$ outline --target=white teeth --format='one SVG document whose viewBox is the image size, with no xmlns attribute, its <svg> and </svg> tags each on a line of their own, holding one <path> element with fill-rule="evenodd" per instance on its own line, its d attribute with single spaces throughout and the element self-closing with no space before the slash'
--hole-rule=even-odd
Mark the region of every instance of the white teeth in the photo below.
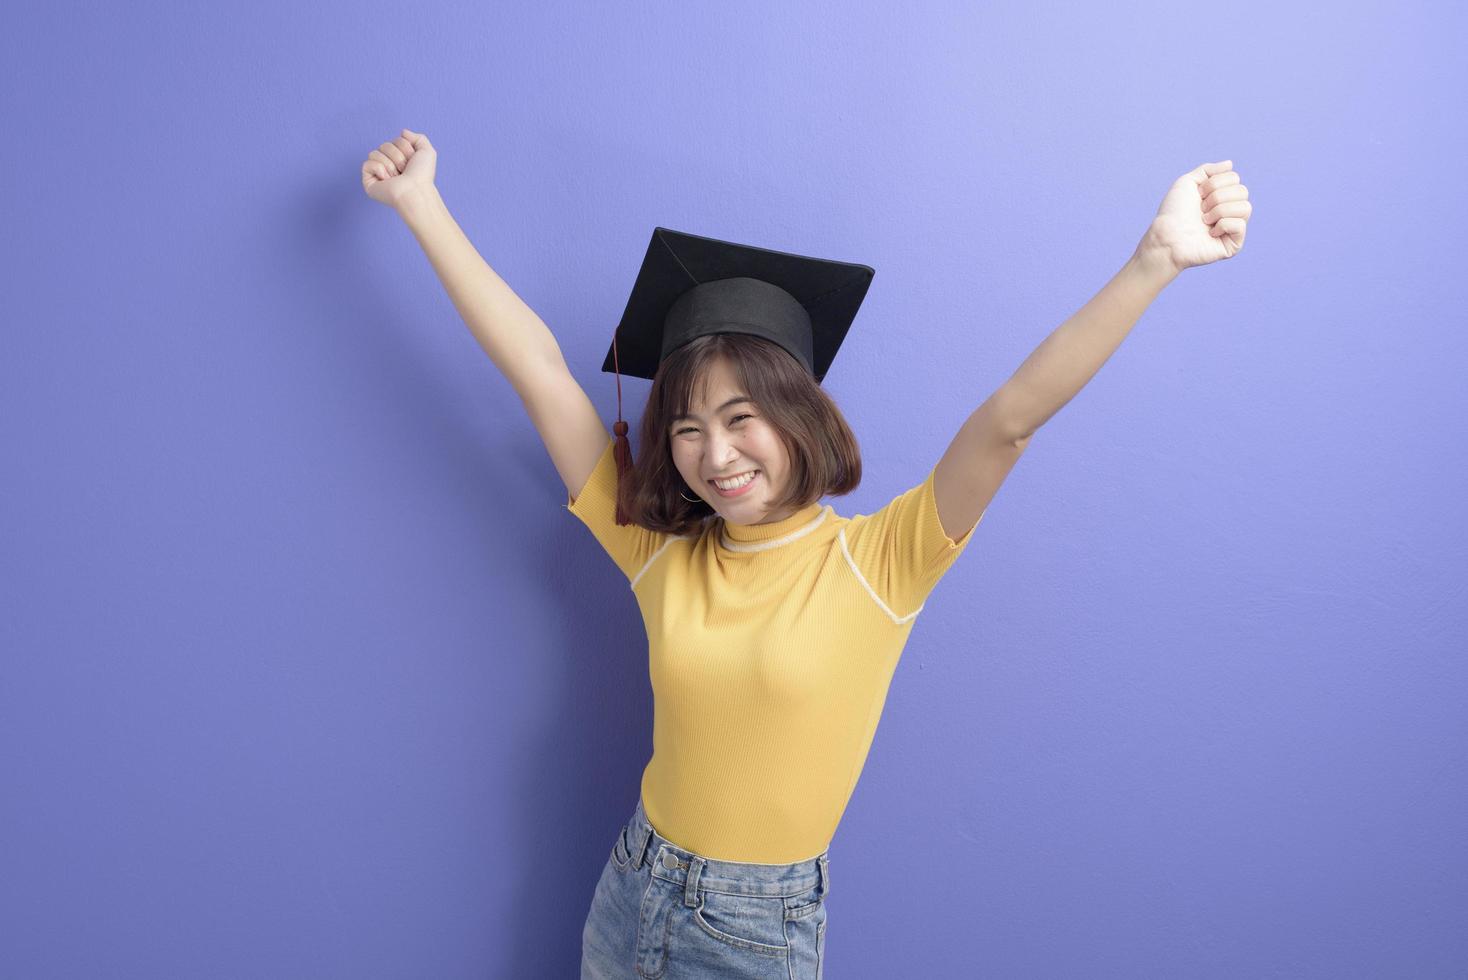
<svg viewBox="0 0 1468 980">
<path fill-rule="evenodd" d="M 726 491 L 736 489 L 750 482 L 754 477 L 755 473 L 751 472 L 744 477 L 729 481 L 714 481 L 719 488 Z"/>
</svg>

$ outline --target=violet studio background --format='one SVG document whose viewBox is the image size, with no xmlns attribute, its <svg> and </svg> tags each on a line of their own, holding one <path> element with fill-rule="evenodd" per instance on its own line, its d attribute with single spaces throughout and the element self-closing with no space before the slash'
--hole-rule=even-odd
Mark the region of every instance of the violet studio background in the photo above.
<svg viewBox="0 0 1468 980">
<path fill-rule="evenodd" d="M 564 508 L 564 488 L 515 394 L 472 339 L 406 226 L 361 191 L 365 154 L 406 125 L 434 139 L 444 200 L 488 261 L 548 323 L 610 427 L 616 382 L 599 368 L 654 225 L 875 266 L 874 286 L 826 382 L 862 440 L 867 476 L 837 512 L 867 514 L 922 478 L 971 411 L 1121 267 L 1174 177 L 1205 161 L 1233 159 L 1256 207 L 1243 253 L 1173 282 L 1089 386 L 1042 429 L 914 627 L 864 772 L 832 847 L 827 977 L 1449 977 L 1468 961 L 1464 537 L 1463 119 L 1444 109 L 1443 93 L 1464 90 L 1462 9 L 1442 4 L 1308 6 L 751 4 L 263 5 L 246 8 L 28 6 L 5 33 L 5 309 L 0 384 L 0 977 L 572 977 L 589 899 L 651 749 L 645 637 L 635 602 L 594 540 Z M 622 379 L 634 432 L 648 382 Z"/>
</svg>

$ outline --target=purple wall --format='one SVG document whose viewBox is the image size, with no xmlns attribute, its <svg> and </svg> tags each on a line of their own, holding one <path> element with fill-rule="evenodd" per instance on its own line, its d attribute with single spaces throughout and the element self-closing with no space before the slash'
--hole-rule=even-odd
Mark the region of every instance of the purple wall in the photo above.
<svg viewBox="0 0 1468 980">
<path fill-rule="evenodd" d="M 0 393 L 0 977 L 572 977 L 586 907 L 650 749 L 651 702 L 638 609 L 610 562 L 563 506 L 563 486 L 517 398 L 468 333 L 406 226 L 361 191 L 359 163 L 405 125 L 435 141 L 442 195 L 482 254 L 548 323 L 610 426 L 615 382 L 598 370 L 653 225 L 873 265 L 879 271 L 827 384 L 863 442 L 868 477 L 836 510 L 866 514 L 924 476 L 968 414 L 1124 263 L 1172 179 L 1203 161 L 1233 159 L 1255 205 L 1246 249 L 1232 260 L 1182 273 L 1089 386 L 1040 432 L 915 626 L 866 767 L 833 847 L 827 977 L 1450 977 L 1468 964 L 1468 592 L 1464 121 L 1446 98 L 1465 89 L 1460 5 L 1054 5 L 979 11 L 969 4 L 309 5 L 157 11 L 29 6 L 2 39 L 4 316 Z M 648 383 L 622 382 L 635 421 Z"/>
</svg>

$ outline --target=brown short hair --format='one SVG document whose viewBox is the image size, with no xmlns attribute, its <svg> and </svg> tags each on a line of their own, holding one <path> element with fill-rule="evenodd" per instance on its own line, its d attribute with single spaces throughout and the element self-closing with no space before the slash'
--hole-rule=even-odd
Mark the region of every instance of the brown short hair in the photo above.
<svg viewBox="0 0 1468 980">
<path fill-rule="evenodd" d="M 803 507 L 823 496 L 848 494 L 860 484 L 861 462 L 857 440 L 836 404 L 802 365 L 779 345 L 760 337 L 735 332 L 704 335 L 678 348 L 658 366 L 640 424 L 640 452 L 635 456 L 630 480 L 618 489 L 624 511 L 632 523 L 657 531 L 681 535 L 697 534 L 704 519 L 716 512 L 705 500 L 690 502 L 682 494 L 690 490 L 672 459 L 669 429 L 675 416 L 689 412 L 694 385 L 706 386 L 710 366 L 720 358 L 727 360 L 742 392 L 752 398 L 778 434 L 790 458 L 790 474 L 786 493 L 772 508 Z"/>
</svg>

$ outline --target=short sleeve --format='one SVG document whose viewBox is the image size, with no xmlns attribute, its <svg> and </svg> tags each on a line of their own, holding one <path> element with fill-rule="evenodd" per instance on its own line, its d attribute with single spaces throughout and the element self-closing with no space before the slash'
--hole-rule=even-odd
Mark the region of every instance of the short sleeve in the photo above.
<svg viewBox="0 0 1468 980">
<path fill-rule="evenodd" d="M 938 517 L 934 487 L 935 466 L 921 483 L 901 493 L 873 514 L 853 516 L 846 528 L 847 547 L 858 570 L 897 620 L 909 619 L 920 609 L 935 586 L 966 548 L 986 511 L 956 541 L 947 536 Z"/>
<path fill-rule="evenodd" d="M 580 494 L 574 497 L 567 493 L 567 509 L 586 525 L 630 583 L 634 585 L 641 572 L 672 536 L 668 534 L 653 531 L 635 524 L 619 525 L 615 522 L 617 475 L 615 455 L 615 438 L 609 437 L 608 443 Z"/>
</svg>

